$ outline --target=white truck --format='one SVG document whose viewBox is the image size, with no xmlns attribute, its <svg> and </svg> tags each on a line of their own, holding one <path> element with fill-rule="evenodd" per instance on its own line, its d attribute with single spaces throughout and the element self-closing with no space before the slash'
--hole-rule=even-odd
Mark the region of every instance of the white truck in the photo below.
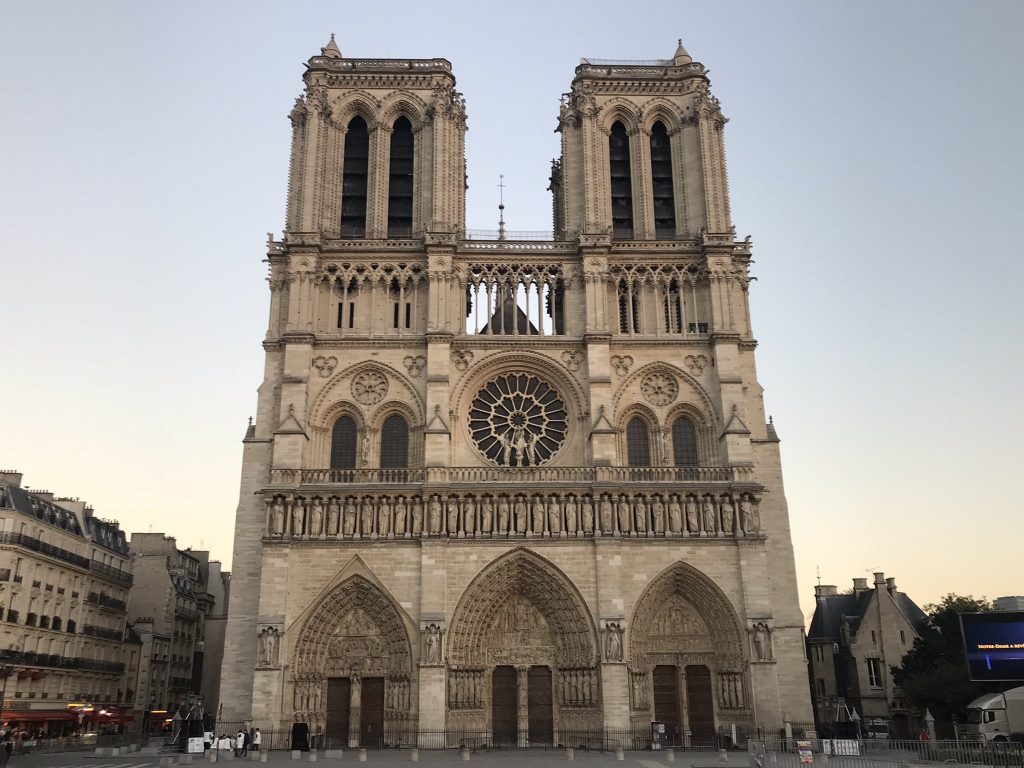
<svg viewBox="0 0 1024 768">
<path fill-rule="evenodd" d="M 960 739 L 974 739 L 985 742 L 1001 742 L 1012 741 L 1024 743 L 1024 685 L 999 693 L 986 694 L 968 704 L 966 724 L 959 729 Z"/>
</svg>

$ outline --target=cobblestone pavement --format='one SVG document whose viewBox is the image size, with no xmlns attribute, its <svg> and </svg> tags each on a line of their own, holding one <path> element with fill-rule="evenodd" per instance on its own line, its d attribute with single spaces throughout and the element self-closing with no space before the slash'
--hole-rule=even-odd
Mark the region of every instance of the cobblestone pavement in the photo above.
<svg viewBox="0 0 1024 768">
<path fill-rule="evenodd" d="M 615 752 L 596 752 L 576 751 L 571 762 L 566 750 L 513 750 L 470 753 L 468 761 L 464 761 L 458 750 L 420 750 L 418 763 L 412 762 L 413 750 L 366 750 L 365 765 L 392 768 L 417 764 L 435 766 L 500 766 L 504 768 L 549 768 L 568 764 L 583 766 L 640 766 L 644 768 L 748 768 L 749 761 L 746 753 L 729 753 L 727 762 L 722 762 L 718 754 L 706 752 L 676 752 L 671 762 L 667 752 L 626 752 L 620 762 Z M 12 757 L 7 768 L 162 768 L 164 755 L 142 755 L 135 753 L 116 757 L 98 756 L 85 752 L 38 754 Z M 346 765 L 356 765 L 361 763 L 360 749 L 345 749 L 342 758 L 326 759 L 322 752 L 314 764 L 323 768 L 342 768 Z M 287 751 L 268 752 L 268 765 L 299 768 L 310 764 L 306 755 L 300 760 L 293 760 Z M 244 760 L 221 760 L 219 768 L 249 768 L 256 768 L 260 764 Z M 198 755 L 191 764 L 197 768 L 214 765 Z"/>
</svg>

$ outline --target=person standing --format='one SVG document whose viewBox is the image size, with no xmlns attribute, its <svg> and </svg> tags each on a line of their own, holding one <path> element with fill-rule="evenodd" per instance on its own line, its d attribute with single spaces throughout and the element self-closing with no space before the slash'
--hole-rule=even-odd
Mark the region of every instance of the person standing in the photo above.
<svg viewBox="0 0 1024 768">
<path fill-rule="evenodd" d="M 252 738 L 252 749 L 259 752 L 262 739 L 262 736 L 259 728 L 255 728 Z"/>
<path fill-rule="evenodd" d="M 234 749 L 236 758 L 244 755 L 244 746 L 245 734 L 244 730 L 240 730 L 235 737 Z"/>
</svg>

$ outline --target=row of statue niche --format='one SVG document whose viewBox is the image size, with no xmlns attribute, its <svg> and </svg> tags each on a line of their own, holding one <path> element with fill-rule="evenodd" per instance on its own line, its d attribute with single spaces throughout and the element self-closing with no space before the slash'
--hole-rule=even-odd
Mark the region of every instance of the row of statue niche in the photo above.
<svg viewBox="0 0 1024 768">
<path fill-rule="evenodd" d="M 426 536 L 470 537 L 479 536 L 557 536 L 606 535 L 653 536 L 666 535 L 711 536 L 759 533 L 758 502 L 752 494 L 665 494 L 633 495 L 604 493 L 595 499 L 589 494 L 515 494 L 451 496 L 381 496 L 310 498 L 277 495 L 268 503 L 267 530 L 271 536 L 404 538 Z"/>
<path fill-rule="evenodd" d="M 596 673 L 594 668 L 560 669 L 561 684 L 560 689 L 560 702 L 562 706 L 571 707 L 589 707 L 594 706 L 596 700 L 597 684 Z"/>
<path fill-rule="evenodd" d="M 296 681 L 293 696 L 293 705 L 295 713 L 311 713 L 320 712 L 326 704 L 323 694 L 323 684 L 319 681 Z M 407 675 L 400 675 L 387 677 L 385 689 L 385 708 L 389 710 L 405 711 L 411 709 L 411 689 L 410 680 Z M 358 695 L 361 680 L 358 673 L 353 673 L 351 679 L 352 690 Z"/>
<path fill-rule="evenodd" d="M 719 674 L 719 704 L 724 709 L 740 709 L 744 707 L 743 686 L 741 673 L 737 672 L 723 672 Z"/>
<path fill-rule="evenodd" d="M 280 641 L 279 633 L 276 627 L 269 626 L 260 630 L 258 638 L 257 659 L 258 666 L 276 666 L 278 662 L 278 656 Z"/>
<path fill-rule="evenodd" d="M 478 709 L 483 707 L 484 698 L 483 681 L 483 670 L 451 670 L 449 674 L 448 687 L 448 709 Z"/>
</svg>

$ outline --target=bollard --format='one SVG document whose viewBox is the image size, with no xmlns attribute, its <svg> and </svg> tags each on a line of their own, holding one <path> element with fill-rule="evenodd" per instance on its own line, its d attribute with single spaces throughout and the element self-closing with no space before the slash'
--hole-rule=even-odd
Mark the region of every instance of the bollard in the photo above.
<svg viewBox="0 0 1024 768">
<path fill-rule="evenodd" d="M 569 746 L 566 750 L 566 759 L 570 761 L 574 761 L 574 748 Z"/>
<path fill-rule="evenodd" d="M 291 750 L 291 759 L 294 760 L 300 760 L 301 758 L 301 750 Z"/>
<path fill-rule="evenodd" d="M 189 765 L 193 763 L 193 758 L 191 754 L 178 755 L 177 762 L 178 765 Z"/>
<path fill-rule="evenodd" d="M 259 754 L 259 761 L 264 763 L 268 761 L 268 752 L 261 750 L 260 749 Z"/>
<path fill-rule="evenodd" d="M 160 768 L 169 768 L 172 764 L 172 760 L 169 756 L 159 757 L 159 764 Z"/>
<path fill-rule="evenodd" d="M 728 762 L 728 752 L 724 749 L 719 749 L 719 758 L 720 762 Z"/>
<path fill-rule="evenodd" d="M 675 754 L 673 748 L 667 748 L 665 755 L 666 761 L 671 762 L 675 762 Z"/>
<path fill-rule="evenodd" d="M 317 762 L 317 752 L 314 750 L 310 750 L 307 754 L 307 761 L 312 762 Z"/>
<path fill-rule="evenodd" d="M 462 761 L 467 762 L 470 760 L 470 753 L 467 747 L 463 746 L 461 749 L 461 757 Z"/>
<path fill-rule="evenodd" d="M 410 762 L 419 762 L 419 750 L 415 748 L 410 751 Z"/>
<path fill-rule="evenodd" d="M 620 746 L 616 751 L 616 760 L 619 761 L 624 761 L 624 752 L 623 750 Z"/>
<path fill-rule="evenodd" d="M 217 762 L 217 754 L 216 750 L 210 750 L 206 752 L 206 757 L 209 762 L 213 763 Z M 163 766 L 163 759 L 161 759 L 161 766 Z"/>
<path fill-rule="evenodd" d="M 366 762 L 367 758 L 367 748 L 361 748 L 359 755 L 359 762 Z"/>
</svg>

